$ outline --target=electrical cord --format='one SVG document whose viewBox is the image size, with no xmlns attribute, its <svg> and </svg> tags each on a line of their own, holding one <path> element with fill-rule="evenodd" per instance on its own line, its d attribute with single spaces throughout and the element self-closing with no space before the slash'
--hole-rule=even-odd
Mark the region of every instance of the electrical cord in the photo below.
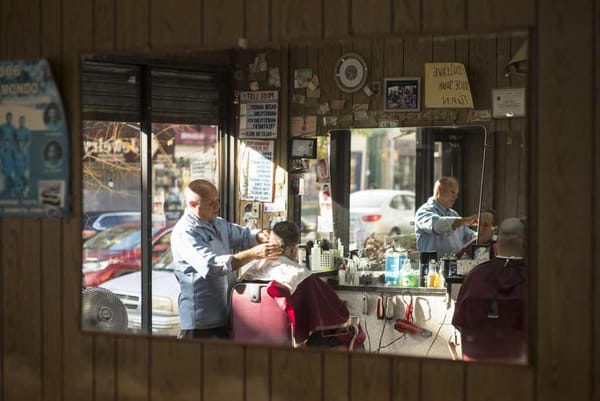
<svg viewBox="0 0 600 401">
<path fill-rule="evenodd" d="M 426 352 L 425 356 L 427 357 L 439 335 L 441 329 L 445 323 L 448 312 L 448 309 L 446 309 L 444 315 L 443 319 L 436 332 Z"/>
</svg>

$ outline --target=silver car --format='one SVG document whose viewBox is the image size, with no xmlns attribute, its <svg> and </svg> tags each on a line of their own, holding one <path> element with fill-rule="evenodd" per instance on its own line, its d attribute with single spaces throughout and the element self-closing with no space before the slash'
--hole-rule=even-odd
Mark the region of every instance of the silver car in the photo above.
<svg viewBox="0 0 600 401">
<path fill-rule="evenodd" d="M 358 235 L 366 236 L 374 233 L 377 237 L 382 238 L 387 235 L 414 234 L 415 196 L 414 192 L 406 190 L 380 189 L 371 189 L 369 190 L 356 191 L 350 194 L 350 236 L 351 242 L 355 242 Z"/>
<path fill-rule="evenodd" d="M 153 264 L 152 279 L 152 334 L 176 336 L 180 330 L 180 324 L 178 307 L 179 285 L 171 268 L 172 258 L 170 248 Z M 135 332 L 141 331 L 141 272 L 138 271 L 109 280 L 99 286 L 114 293 L 124 304 L 128 314 L 128 330 Z"/>
</svg>

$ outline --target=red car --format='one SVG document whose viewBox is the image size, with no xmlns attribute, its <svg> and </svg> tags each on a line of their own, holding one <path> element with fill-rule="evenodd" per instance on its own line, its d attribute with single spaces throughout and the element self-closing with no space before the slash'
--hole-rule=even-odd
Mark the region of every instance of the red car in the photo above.
<svg viewBox="0 0 600 401">
<path fill-rule="evenodd" d="M 83 263 L 82 270 L 84 287 L 96 286 L 114 277 L 140 270 L 141 266 L 141 227 L 139 222 L 120 224 L 109 228 L 97 234 L 85 242 L 83 246 Z M 159 227 L 152 227 L 152 258 L 154 262 L 170 247 L 170 237 L 172 225 Z"/>
</svg>

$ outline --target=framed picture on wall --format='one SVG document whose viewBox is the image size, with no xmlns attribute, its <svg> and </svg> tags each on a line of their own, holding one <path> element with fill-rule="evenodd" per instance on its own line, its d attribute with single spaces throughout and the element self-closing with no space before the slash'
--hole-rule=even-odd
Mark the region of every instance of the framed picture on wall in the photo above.
<svg viewBox="0 0 600 401">
<path fill-rule="evenodd" d="M 421 77 L 401 77 L 399 78 L 385 78 L 383 92 L 384 100 L 384 110 L 390 112 L 413 112 L 420 111 L 421 95 Z"/>
<path fill-rule="evenodd" d="M 317 146 L 317 142 L 316 138 L 294 138 L 290 140 L 290 153 L 289 157 L 292 159 L 316 159 Z"/>
</svg>

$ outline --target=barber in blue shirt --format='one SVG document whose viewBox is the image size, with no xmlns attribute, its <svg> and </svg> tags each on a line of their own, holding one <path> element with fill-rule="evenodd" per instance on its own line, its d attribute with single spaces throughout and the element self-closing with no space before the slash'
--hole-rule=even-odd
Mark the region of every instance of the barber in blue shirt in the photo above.
<svg viewBox="0 0 600 401">
<path fill-rule="evenodd" d="M 459 189 L 458 181 L 453 177 L 442 177 L 435 182 L 433 196 L 417 210 L 415 228 L 417 247 L 418 252 L 437 252 L 438 259 L 449 254 L 454 255 L 462 249 L 464 245 L 476 237 L 476 232 L 467 227 L 477 221 L 477 215 L 462 218 L 452 207 L 456 200 Z"/>
<path fill-rule="evenodd" d="M 185 190 L 186 208 L 183 215 L 173 228 L 171 236 L 171 250 L 173 255 L 175 275 L 180 285 L 179 308 L 181 327 L 179 338 L 228 338 L 230 314 L 229 294 L 235 281 L 234 271 L 253 259 L 277 256 L 281 253 L 280 247 L 275 244 L 268 244 L 268 232 L 249 229 L 229 222 L 218 216 L 220 204 L 218 191 L 214 185 L 208 181 L 199 179 L 191 182 Z"/>
</svg>

